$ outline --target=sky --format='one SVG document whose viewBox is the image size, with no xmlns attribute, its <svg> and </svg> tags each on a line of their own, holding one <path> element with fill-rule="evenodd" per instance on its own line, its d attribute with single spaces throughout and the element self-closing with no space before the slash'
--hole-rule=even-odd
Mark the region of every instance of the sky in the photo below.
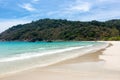
<svg viewBox="0 0 120 80">
<path fill-rule="evenodd" d="M 58 19 L 63 19 L 84 21 L 89 21 L 93 20 L 104 21 L 112 19 L 120 19 L 120 0 L 0 0 L 0 32 L 1 32 L 7 29 L 12 26 L 19 24 L 23 24 L 28 23 L 32 21 L 33 21 L 45 18 Z"/>
</svg>

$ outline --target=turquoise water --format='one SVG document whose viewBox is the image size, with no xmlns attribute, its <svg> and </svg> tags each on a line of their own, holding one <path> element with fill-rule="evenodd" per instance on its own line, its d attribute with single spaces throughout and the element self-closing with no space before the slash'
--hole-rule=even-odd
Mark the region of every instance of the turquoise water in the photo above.
<svg viewBox="0 0 120 80">
<path fill-rule="evenodd" d="M 63 49 L 71 47 L 85 46 L 98 44 L 100 43 L 90 42 L 54 42 L 50 43 L 46 42 L 32 42 L 34 43 L 30 42 L 0 42 L 0 58 L 4 58 L 2 57 L 6 58 L 4 57 L 9 57 L 17 55 L 17 56 L 23 54 L 28 53 L 29 54 L 33 52 L 34 54 L 35 52 L 40 54 L 44 52 L 51 51 L 49 50 Z"/>
<path fill-rule="evenodd" d="M 50 42 L 52 43 L 46 42 L 0 42 L 0 74 L 11 72 L 13 72 L 17 70 L 27 69 L 28 68 L 38 66 L 46 65 L 51 63 L 58 62 L 61 60 L 64 60 L 75 55 L 78 55 L 78 53 L 69 53 L 69 54 L 65 51 L 69 51 L 77 49 L 81 49 L 81 53 L 79 55 L 83 53 L 88 50 L 88 51 L 92 50 L 90 49 L 96 46 L 100 46 L 104 44 L 105 43 L 95 42 L 83 42 L 85 41 L 79 42 L 79 41 L 77 42 Z"/>
</svg>

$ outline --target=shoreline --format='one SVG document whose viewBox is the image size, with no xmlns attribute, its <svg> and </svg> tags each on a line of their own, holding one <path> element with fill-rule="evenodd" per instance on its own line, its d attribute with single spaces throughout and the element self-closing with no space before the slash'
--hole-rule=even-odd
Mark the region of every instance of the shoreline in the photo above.
<svg viewBox="0 0 120 80">
<path fill-rule="evenodd" d="M 79 61 L 82 62 L 88 62 L 89 59 L 89 62 L 93 62 L 92 61 L 96 62 L 101 60 L 103 59 L 99 59 L 99 55 L 102 55 L 104 53 L 102 52 L 106 50 L 106 48 L 113 46 L 110 42 L 108 45 L 108 46 L 102 49 L 98 50 L 94 52 L 89 53 L 81 56 L 78 56 L 74 58 L 63 61 L 49 66 L 62 65 L 60 64 L 65 64 L 78 63 Z M 96 58 L 96 56 L 97 56 L 97 57 Z"/>
<path fill-rule="evenodd" d="M 22 75 L 23 77 L 23 73 L 25 75 L 30 73 L 28 72 L 32 72 L 32 74 L 36 74 L 36 72 L 40 74 L 42 74 L 42 72 L 45 72 L 47 74 L 50 72 L 51 73 L 55 71 L 56 72 L 54 73 L 59 73 L 60 71 L 59 70 L 57 71 L 54 70 L 57 69 L 62 69 L 59 67 L 63 66 L 63 67 L 67 65 L 75 64 L 79 64 L 89 62 L 87 63 L 91 62 L 95 62 L 96 63 L 100 61 L 104 61 L 101 59 L 99 59 L 99 55 L 102 55 L 105 50 L 110 47 L 114 45 L 109 44 L 109 46 L 103 49 L 96 51 L 97 52 L 87 54 L 73 58 L 74 59 L 69 59 L 55 64 L 51 65 L 41 68 L 36 68 L 29 70 L 23 71 L 19 73 L 16 73 L 12 75 L 7 75 L 7 77 L 5 76 L 0 78 L 2 80 L 13 80 L 10 78 L 15 77 L 16 77 L 17 80 L 17 77 L 15 76 L 21 76 Z M 44 80 L 49 80 L 47 79 L 46 79 Z M 71 78 L 70 80 L 72 80 Z M 74 70 L 73 71 L 74 73 Z"/>
<path fill-rule="evenodd" d="M 62 52 L 62 54 L 67 53 L 67 54 L 71 53 L 75 53 L 73 52 L 77 53 L 77 55 L 71 56 L 68 57 L 68 58 L 55 62 L 48 64 L 40 65 L 28 68 L 15 71 L 4 74 L 2 74 L 1 73 L 0 78 L 12 75 L 23 72 L 36 69 L 39 68 L 43 68 L 54 65 L 64 62 L 74 59 L 78 58 L 79 56 L 81 59 L 82 56 L 92 54 L 102 50 L 103 49 L 107 47 L 111 45 L 110 44 L 106 44 L 105 42 L 105 44 L 101 46 L 98 46 L 96 49 L 96 50 L 89 51 L 84 53 L 83 51 L 82 53 L 84 54 L 78 54 L 80 50 L 81 51 L 81 48 L 77 49 L 75 49 L 68 51 Z M 94 42 L 94 41 L 93 40 L 93 42 Z M 106 45 L 108 46 L 105 46 Z M 103 47 L 104 45 L 104 48 Z M 77 48 L 78 48 L 78 47 L 77 46 Z"/>
</svg>

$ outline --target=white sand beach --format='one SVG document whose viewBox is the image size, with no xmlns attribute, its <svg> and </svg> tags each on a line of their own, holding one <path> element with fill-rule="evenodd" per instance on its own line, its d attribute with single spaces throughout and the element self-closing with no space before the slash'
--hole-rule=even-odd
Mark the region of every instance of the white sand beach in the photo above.
<svg viewBox="0 0 120 80">
<path fill-rule="evenodd" d="M 86 54 L 82 56 L 72 59 L 61 62 L 53 65 L 42 68 L 37 68 L 20 72 L 14 74 L 8 75 L 5 76 L 0 78 L 0 80 L 120 80 L 120 41 L 107 41 L 105 42 L 110 43 L 113 45 L 104 49 L 100 50 L 94 53 Z"/>
</svg>

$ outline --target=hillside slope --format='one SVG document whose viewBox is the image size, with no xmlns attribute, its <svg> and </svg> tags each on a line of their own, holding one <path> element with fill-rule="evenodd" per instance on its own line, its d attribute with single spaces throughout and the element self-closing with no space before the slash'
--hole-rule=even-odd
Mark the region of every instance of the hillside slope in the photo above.
<svg viewBox="0 0 120 80">
<path fill-rule="evenodd" d="M 72 21 L 57 19 L 39 19 L 41 20 L 31 22 L 27 24 L 14 26 L 12 27 L 0 34 L 0 40 L 5 41 L 12 41 L 16 40 L 23 41 L 35 41 L 52 40 L 120 40 L 120 20 L 111 20 L 103 22 L 95 21 L 88 22 Z"/>
</svg>

